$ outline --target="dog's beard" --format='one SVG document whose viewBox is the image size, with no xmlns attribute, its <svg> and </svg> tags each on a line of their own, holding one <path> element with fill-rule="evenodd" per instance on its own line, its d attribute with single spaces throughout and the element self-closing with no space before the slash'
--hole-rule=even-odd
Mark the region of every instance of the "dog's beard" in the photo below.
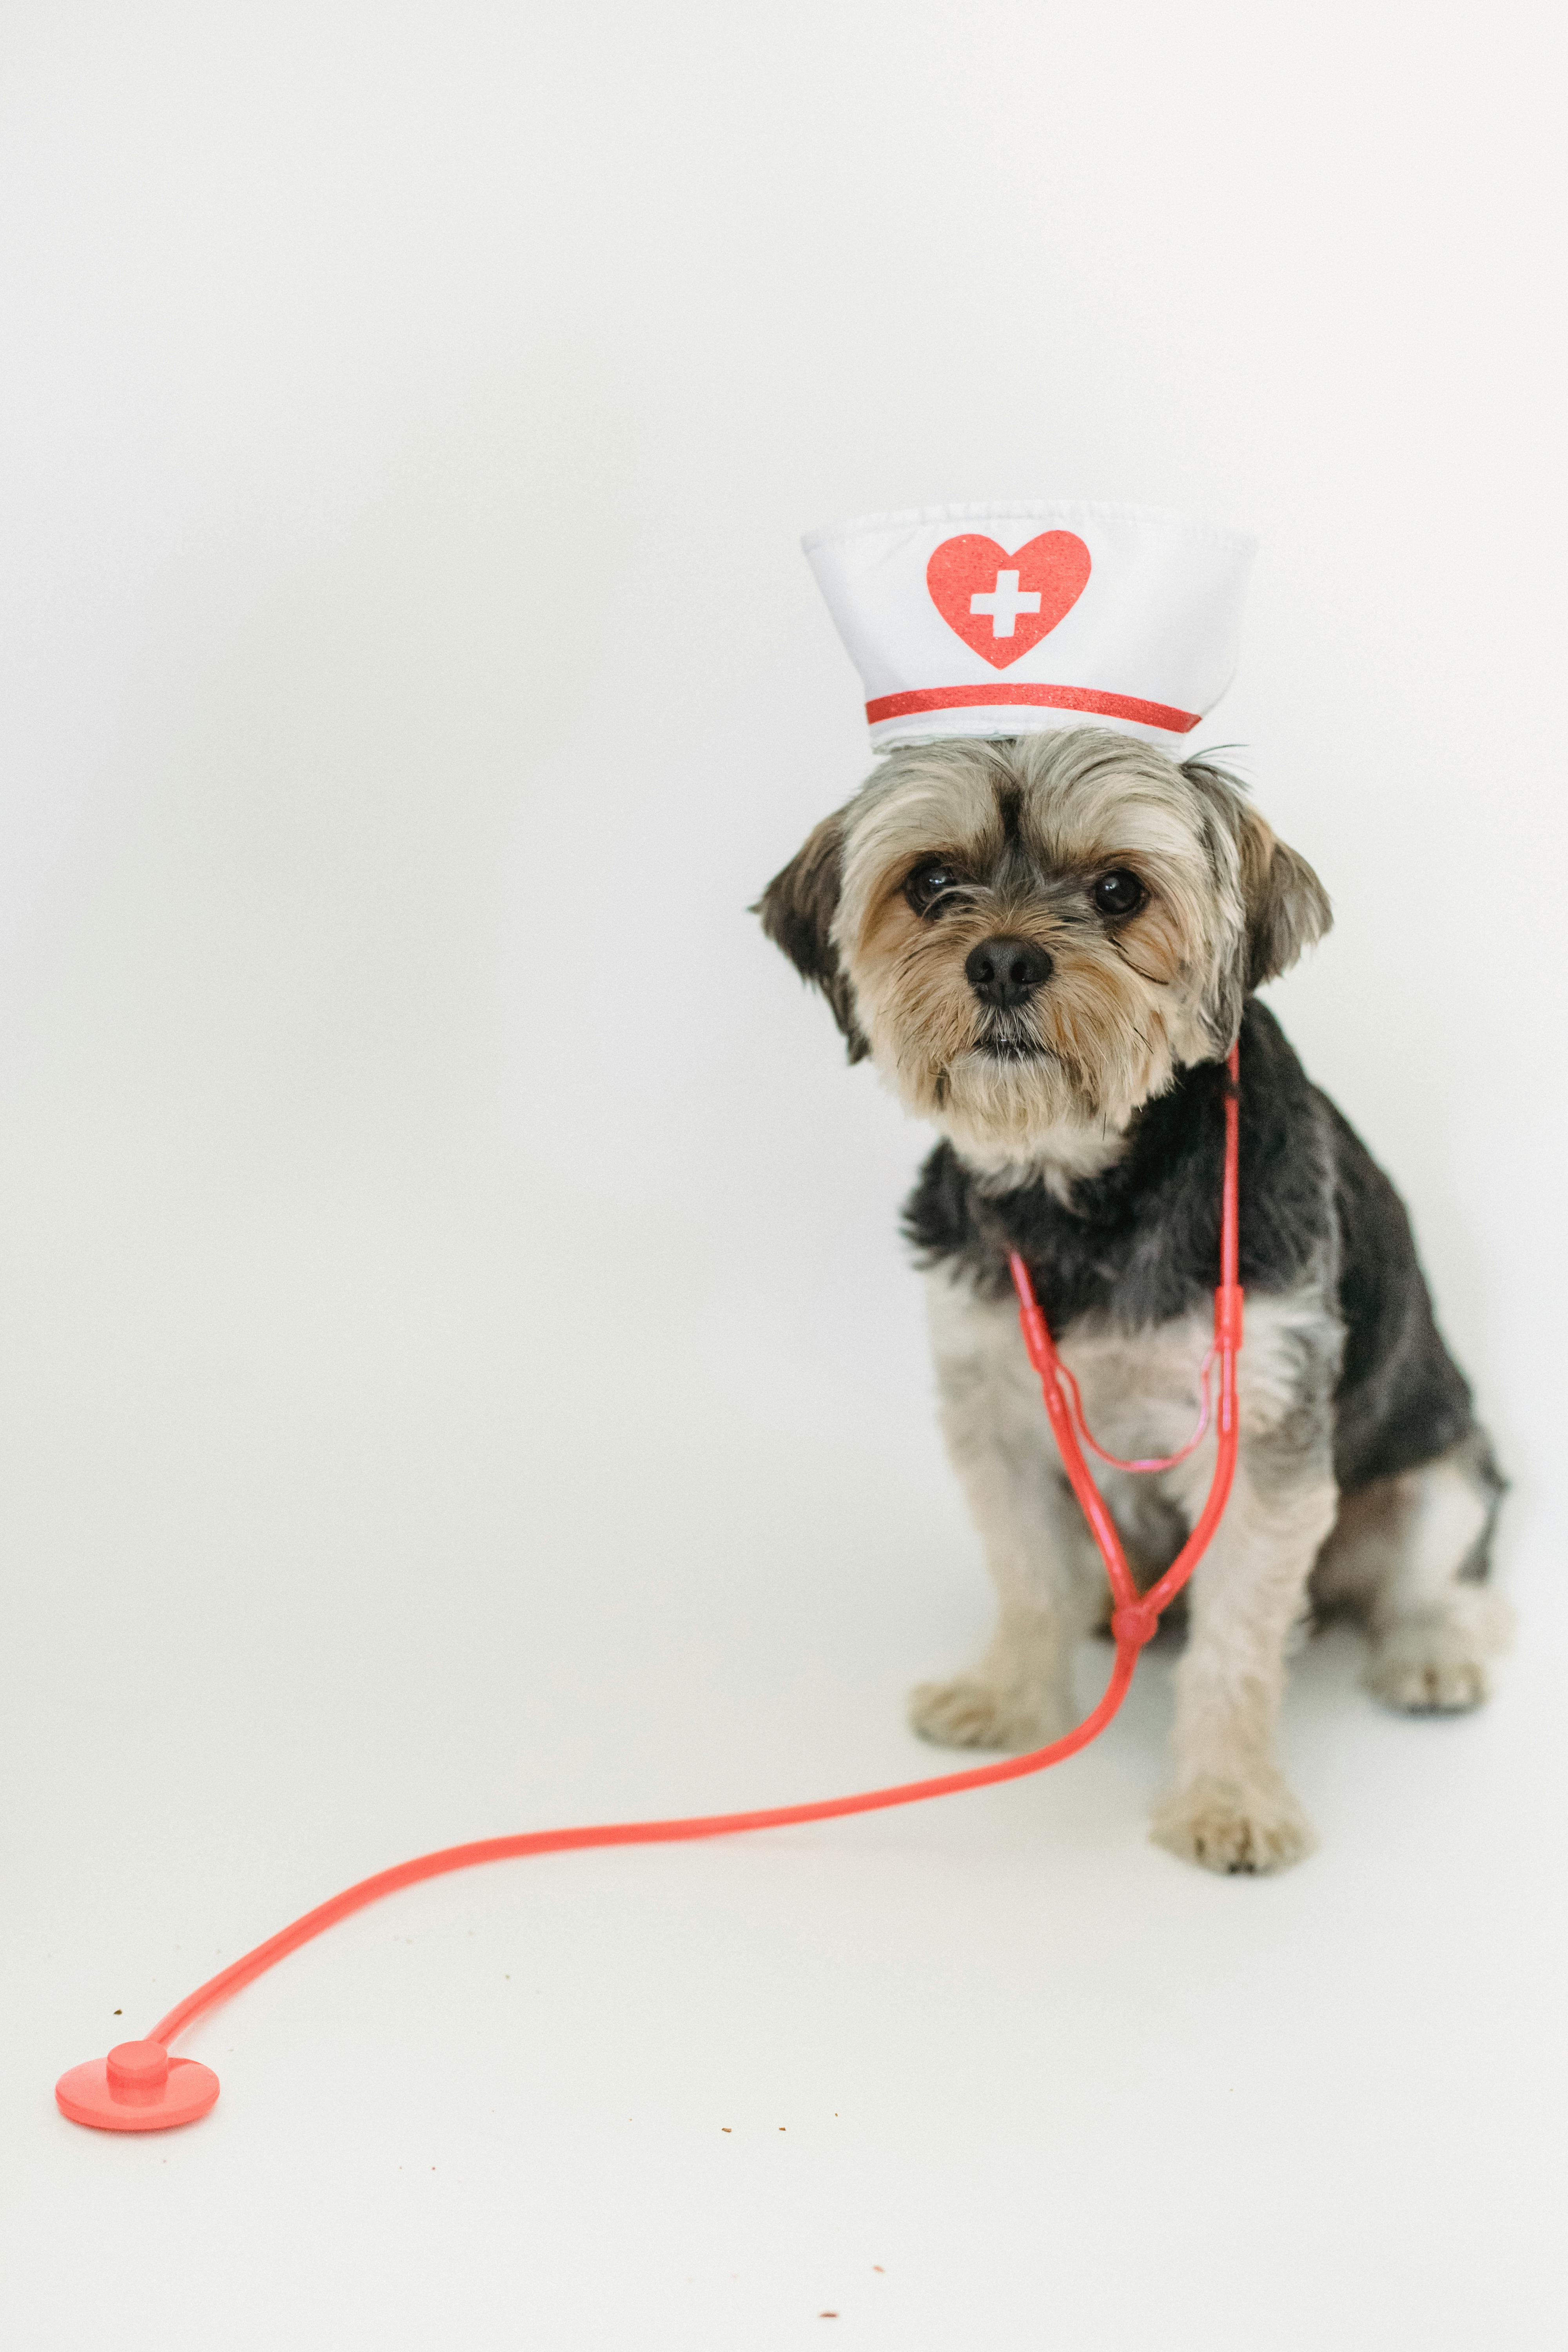
<svg viewBox="0 0 1568 2352">
<path fill-rule="evenodd" d="M 1066 1130 L 1091 1129 L 1107 1138 L 1120 1133 L 1141 1104 L 1169 1087 L 1175 1071 L 1169 993 L 1143 981 L 1104 944 L 1089 950 L 1043 940 L 1053 950 L 1053 976 L 1028 1003 L 1002 1012 L 978 1005 L 963 975 L 963 941 L 921 943 L 860 996 L 875 1057 L 910 1111 L 932 1120 L 965 1151 L 989 1161 L 1054 1154 Z"/>
<path fill-rule="evenodd" d="M 1047 1018 L 1035 1024 L 1045 1035 L 1011 1034 L 984 1037 L 931 1073 L 931 1114 L 955 1141 L 989 1158 L 1000 1151 L 1013 1159 L 1047 1150 L 1068 1129 L 1092 1128 L 1108 1135 L 1120 1133 L 1141 1104 L 1168 1087 L 1174 1071 L 1161 1024 L 1151 1014 L 1148 1027 L 1124 1022 L 1097 1024 L 1099 1034 L 1086 1036 L 1080 1021 L 1071 1033 Z"/>
</svg>

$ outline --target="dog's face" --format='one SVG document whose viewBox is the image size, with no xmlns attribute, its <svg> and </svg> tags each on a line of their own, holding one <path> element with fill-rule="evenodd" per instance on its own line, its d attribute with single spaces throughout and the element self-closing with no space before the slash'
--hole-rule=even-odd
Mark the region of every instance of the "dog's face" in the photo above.
<svg viewBox="0 0 1568 2352">
<path fill-rule="evenodd" d="M 972 1159 L 996 1165 L 1071 1154 L 1071 1138 L 1115 1135 L 1140 1104 L 1167 1088 L 1181 1066 L 1221 1057 L 1234 1040 L 1246 992 L 1284 969 L 1329 927 L 1329 901 L 1309 866 L 1275 838 L 1227 776 L 1197 761 L 1180 767 L 1154 749 L 1103 730 L 1089 729 L 991 741 L 963 740 L 893 752 L 843 811 L 823 822 L 758 905 L 767 932 L 828 998 L 856 1060 L 869 1053 L 910 1109 L 935 1121 Z"/>
</svg>

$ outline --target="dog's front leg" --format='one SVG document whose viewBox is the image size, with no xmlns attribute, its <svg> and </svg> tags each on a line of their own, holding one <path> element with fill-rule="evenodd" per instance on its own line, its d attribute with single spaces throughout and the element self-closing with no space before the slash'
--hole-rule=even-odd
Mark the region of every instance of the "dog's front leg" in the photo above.
<svg viewBox="0 0 1568 2352">
<path fill-rule="evenodd" d="M 1326 1454 L 1315 1448 L 1304 1457 L 1267 1437 L 1249 1446 L 1245 1438 L 1227 1511 L 1191 1584 L 1188 1645 L 1176 1675 L 1175 1789 L 1156 1813 L 1153 1836 L 1170 1850 L 1216 1872 L 1259 1873 L 1285 1868 L 1311 1851 L 1316 1838 L 1275 1759 L 1275 1734 L 1289 1636 L 1303 1612 L 1308 1577 L 1335 1516 L 1336 1490 Z"/>
<path fill-rule="evenodd" d="M 1104 1580 L 1091 1541 L 1062 1475 L 1011 1303 L 977 1299 L 966 1280 L 938 1272 L 930 1278 L 929 1297 L 934 1356 L 944 1435 L 983 1543 L 1000 1606 L 995 1633 L 976 1666 L 951 1680 L 922 1685 L 911 1696 L 911 1723 L 921 1736 L 944 1745 L 1029 1748 L 1070 1730 L 1080 1716 L 1071 1680 L 1074 1650 L 1104 1612 Z"/>
</svg>

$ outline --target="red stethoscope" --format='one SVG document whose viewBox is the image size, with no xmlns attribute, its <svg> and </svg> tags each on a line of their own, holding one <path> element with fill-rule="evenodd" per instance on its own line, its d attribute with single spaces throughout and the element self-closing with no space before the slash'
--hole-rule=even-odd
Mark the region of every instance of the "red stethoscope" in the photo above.
<svg viewBox="0 0 1568 2352">
<path fill-rule="evenodd" d="M 816 1822 L 910 1803 L 1026 1777 L 1067 1759 L 1098 1737 L 1122 1705 L 1142 1649 L 1156 1633 L 1161 1613 L 1188 1580 L 1216 1528 L 1232 1488 L 1237 1449 L 1237 1358 L 1242 1343 L 1243 1296 L 1238 1281 L 1238 1051 L 1228 1055 L 1220 1278 L 1215 1297 L 1214 1343 L 1201 1369 L 1201 1415 L 1189 1443 L 1170 1457 L 1123 1461 L 1100 1448 L 1089 1434 L 1074 1376 L 1061 1363 L 1025 1262 L 1016 1251 L 1008 1258 L 1025 1339 L 1068 1476 L 1101 1553 L 1115 1603 L 1110 1623 L 1116 1655 L 1107 1688 L 1095 1707 L 1070 1733 L 1041 1748 L 978 1768 L 841 1798 L 758 1811 L 543 1831 L 476 1841 L 431 1853 L 368 1876 L 306 1914 L 196 1989 L 156 2024 L 150 2034 L 68 2071 L 55 2086 L 58 2105 L 74 2122 L 112 2131 L 152 2131 L 194 2121 L 210 2110 L 220 2091 L 217 2075 L 199 2061 L 171 2055 L 170 2045 L 196 2019 L 340 1920 L 402 1887 L 470 1866 L 527 1855 L 594 1847 L 685 1841 Z M 1218 1355 L 1217 1458 L 1206 1503 L 1173 1564 L 1147 1592 L 1138 1592 L 1116 1529 L 1086 1464 L 1079 1434 L 1101 1459 L 1126 1471 L 1151 1472 L 1169 1468 L 1194 1452 L 1210 1423 L 1210 1370 Z"/>
</svg>

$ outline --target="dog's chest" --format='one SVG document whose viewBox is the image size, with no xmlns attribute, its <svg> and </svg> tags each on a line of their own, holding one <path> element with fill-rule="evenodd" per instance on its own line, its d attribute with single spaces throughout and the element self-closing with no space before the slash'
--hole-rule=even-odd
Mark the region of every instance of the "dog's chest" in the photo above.
<svg viewBox="0 0 1568 2352">
<path fill-rule="evenodd" d="M 1203 1366 L 1212 1340 L 1212 1317 L 1196 1314 L 1154 1327 L 1131 1330 L 1083 1321 L 1070 1327 L 1058 1347 L 1061 1360 L 1076 1381 L 1090 1428 L 1105 1450 L 1127 1459 L 1167 1456 L 1188 1441 L 1200 1411 Z"/>
<path fill-rule="evenodd" d="M 1214 1337 L 1211 1313 L 1197 1312 L 1149 1328 L 1128 1330 L 1088 1318 L 1069 1326 L 1058 1343 L 1059 1356 L 1077 1381 L 1090 1428 L 1104 1449 L 1127 1460 L 1168 1456 L 1190 1438 L 1201 1406 L 1203 1367 Z M 1311 1369 L 1333 1352 L 1336 1324 L 1317 1288 L 1305 1286 L 1289 1294 L 1247 1298 L 1244 1344 L 1237 1360 L 1237 1395 L 1244 1441 L 1269 1436 L 1301 1402 Z M 1217 1403 L 1218 1358 L 1210 1370 L 1211 1406 Z"/>
</svg>

